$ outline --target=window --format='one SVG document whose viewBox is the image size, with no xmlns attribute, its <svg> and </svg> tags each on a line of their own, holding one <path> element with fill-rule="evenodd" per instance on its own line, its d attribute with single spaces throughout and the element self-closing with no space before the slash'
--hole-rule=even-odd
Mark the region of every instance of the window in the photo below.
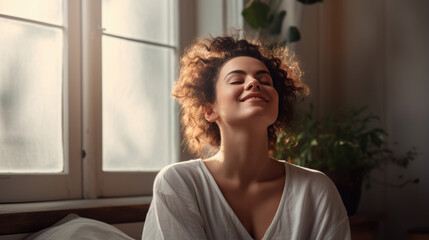
<svg viewBox="0 0 429 240">
<path fill-rule="evenodd" d="M 104 29 L 102 39 L 102 79 L 103 164 L 103 171 L 145 171 L 158 170 L 171 162 L 170 150 L 172 146 L 168 139 L 172 139 L 171 135 L 171 119 L 175 119 L 171 112 L 171 104 L 169 92 L 174 74 L 176 56 L 174 43 L 172 14 L 169 0 L 148 1 L 112 1 L 104 0 L 102 7 L 102 20 Z"/>
<path fill-rule="evenodd" d="M 132 0 L 102 0 L 80 1 L 52 0 L 35 1 L 15 0 L 0 0 L 0 122 L 0 202 L 14 202 L 144 195 L 150 195 L 154 176 L 161 167 L 178 160 L 178 125 L 173 101 L 169 95 L 175 72 L 177 55 L 177 4 L 175 0 L 150 1 Z"/>
</svg>

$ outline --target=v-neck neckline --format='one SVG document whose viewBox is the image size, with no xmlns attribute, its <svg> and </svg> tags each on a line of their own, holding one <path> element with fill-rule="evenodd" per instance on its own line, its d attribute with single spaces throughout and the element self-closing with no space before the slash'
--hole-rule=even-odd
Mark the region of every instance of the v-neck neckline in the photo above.
<svg viewBox="0 0 429 240">
<path fill-rule="evenodd" d="M 202 159 L 199 159 L 199 161 L 204 172 L 205 172 L 214 188 L 220 200 L 224 206 L 226 210 L 231 216 L 237 224 L 241 232 L 247 236 L 247 238 L 253 240 L 252 236 L 250 234 L 243 225 L 234 211 L 225 198 L 213 176 L 206 165 Z M 275 214 L 269 226 L 265 232 L 263 238 L 260 240 L 266 240 L 270 234 L 271 230 L 276 224 L 282 213 L 281 212 L 283 208 L 286 197 L 288 179 L 290 174 L 289 173 L 289 169 L 286 163 L 282 162 L 284 164 L 285 172 L 285 180 L 282 195 Z"/>
</svg>

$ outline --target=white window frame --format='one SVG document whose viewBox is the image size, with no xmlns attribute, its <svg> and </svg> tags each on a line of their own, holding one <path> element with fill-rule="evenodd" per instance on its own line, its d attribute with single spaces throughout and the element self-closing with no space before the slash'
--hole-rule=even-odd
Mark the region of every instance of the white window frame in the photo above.
<svg viewBox="0 0 429 240">
<path fill-rule="evenodd" d="M 39 25 L 58 28 L 63 30 L 64 47 L 63 52 L 64 69 L 63 74 L 63 106 L 65 110 L 63 113 L 64 128 L 63 132 L 64 150 L 64 173 L 60 174 L 4 174 L 0 175 L 0 203 L 15 202 L 40 201 L 52 200 L 77 199 L 82 197 L 81 184 L 82 180 L 81 171 L 81 122 L 76 120 L 81 118 L 81 100 L 80 96 L 81 86 L 80 77 L 81 69 L 80 60 L 81 58 L 79 49 L 80 47 L 80 18 L 78 14 L 80 7 L 80 1 L 67 1 L 67 5 L 64 3 L 64 17 L 65 21 L 64 26 L 58 26 L 37 21 L 20 18 L 1 15 L 1 17 Z"/>
<path fill-rule="evenodd" d="M 102 33 L 101 14 L 102 0 L 70 0 L 65 2 L 64 11 L 66 21 L 64 27 L 60 27 L 64 30 L 64 82 L 68 84 L 64 91 L 64 127 L 65 174 L 12 174 L 0 175 L 0 203 L 44 201 L 78 199 L 92 199 L 112 197 L 144 196 L 151 195 L 153 182 L 157 172 L 102 172 L 102 90 L 101 86 L 102 78 Z M 171 136 L 167 145 L 171 150 L 171 158 L 173 162 L 179 161 L 179 123 L 177 117 L 178 109 L 172 98 L 170 108 L 171 115 L 170 122 Z M 178 57 L 178 0 L 173 0 L 172 9 L 173 13 L 174 45 L 169 46 L 175 50 L 176 60 Z M 172 65 L 171 87 L 174 81 L 177 59 Z M 23 20 L 29 22 L 38 23 L 37 21 Z"/>
<path fill-rule="evenodd" d="M 102 172 L 102 124 L 102 108 L 102 35 L 103 31 L 101 10 L 102 0 L 92 0 L 90 1 L 84 1 L 82 8 L 83 30 L 82 46 L 83 50 L 82 62 L 83 102 L 83 147 L 86 156 L 83 160 L 83 190 L 84 198 L 104 198 L 109 197 L 142 196 L 152 195 L 153 180 L 158 172 Z M 179 139 L 178 135 L 179 131 L 178 120 L 173 117 L 177 115 L 177 110 L 173 99 L 170 97 L 170 113 L 172 117 L 170 119 L 170 142 L 166 143 L 171 152 L 170 157 L 173 163 L 179 161 Z M 178 41 L 177 32 L 178 13 L 177 0 L 172 0 L 172 11 L 173 27 L 174 45 L 168 47 L 174 49 L 176 59 L 178 58 Z M 170 91 L 175 78 L 176 61 L 172 65 L 171 73 L 170 88 L 165 90 Z"/>
</svg>

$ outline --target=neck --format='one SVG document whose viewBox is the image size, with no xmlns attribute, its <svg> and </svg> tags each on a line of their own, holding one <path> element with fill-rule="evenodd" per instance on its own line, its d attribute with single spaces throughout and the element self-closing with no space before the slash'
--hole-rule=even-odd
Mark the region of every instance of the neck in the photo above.
<svg viewBox="0 0 429 240">
<path fill-rule="evenodd" d="M 249 128 L 251 129 L 227 129 L 221 130 L 221 138 L 222 140 L 219 152 L 212 158 L 218 161 L 217 173 L 222 177 L 236 180 L 244 185 L 254 182 L 268 181 L 277 175 L 273 169 L 276 169 L 277 162 L 269 157 L 267 129 Z"/>
</svg>

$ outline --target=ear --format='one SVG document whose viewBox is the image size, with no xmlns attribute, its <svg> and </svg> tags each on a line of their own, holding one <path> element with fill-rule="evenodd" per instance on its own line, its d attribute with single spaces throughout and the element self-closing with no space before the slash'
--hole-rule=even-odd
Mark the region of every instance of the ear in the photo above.
<svg viewBox="0 0 429 240">
<path fill-rule="evenodd" d="M 219 115 L 216 112 L 213 107 L 213 104 L 209 103 L 206 103 L 204 107 L 204 112 L 206 120 L 210 122 L 215 122 L 219 119 Z"/>
</svg>

